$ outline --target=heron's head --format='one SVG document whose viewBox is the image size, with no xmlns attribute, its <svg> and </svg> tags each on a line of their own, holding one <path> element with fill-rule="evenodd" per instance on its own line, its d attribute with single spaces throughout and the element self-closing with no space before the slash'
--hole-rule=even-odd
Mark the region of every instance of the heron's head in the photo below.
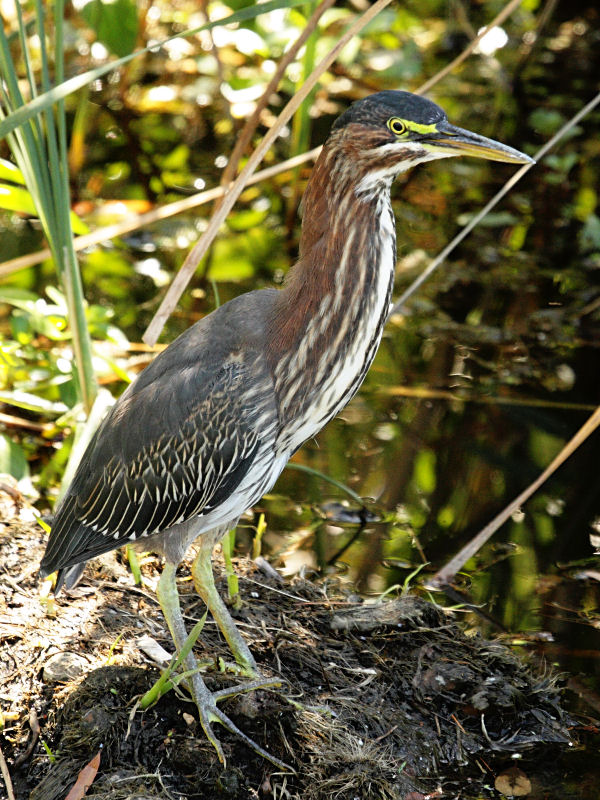
<svg viewBox="0 0 600 800">
<path fill-rule="evenodd" d="M 389 183 L 396 175 L 420 163 L 441 158 L 468 155 L 490 160 L 520 164 L 533 163 L 532 159 L 523 153 L 506 145 L 450 124 L 445 113 L 438 105 L 423 97 L 405 91 L 382 91 L 355 102 L 334 123 L 329 141 L 335 150 L 337 146 L 344 151 L 350 161 L 355 161 L 364 184 Z"/>
</svg>

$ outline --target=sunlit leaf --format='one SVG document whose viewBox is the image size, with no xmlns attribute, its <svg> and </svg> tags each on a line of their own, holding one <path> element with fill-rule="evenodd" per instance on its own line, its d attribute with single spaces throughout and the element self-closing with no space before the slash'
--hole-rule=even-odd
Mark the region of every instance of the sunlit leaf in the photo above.
<svg viewBox="0 0 600 800">
<path fill-rule="evenodd" d="M 180 144 L 167 155 L 160 160 L 160 165 L 163 169 L 170 170 L 182 170 L 186 168 L 190 155 L 190 148 L 185 144 Z"/>
<path fill-rule="evenodd" d="M 30 318 L 28 314 L 24 312 L 12 312 L 10 320 L 10 328 L 13 339 L 23 345 L 29 344 L 34 339 L 34 333 L 31 325 L 30 324 Z"/>
<path fill-rule="evenodd" d="M 217 281 L 239 281 L 251 277 L 254 273 L 254 268 L 247 249 L 239 242 L 234 239 L 220 239 L 215 242 L 213 246 L 214 259 L 210 266 L 208 277 Z"/>
<path fill-rule="evenodd" d="M 25 188 L 3 184 L 0 187 L 0 207 L 6 210 L 13 211 L 31 216 L 37 216 L 37 211 L 30 193 Z"/>
<path fill-rule="evenodd" d="M 0 184 L 0 208 L 30 216 L 37 217 L 38 213 L 32 197 L 28 190 L 19 186 L 15 186 L 8 184 Z M 84 234 L 90 231 L 87 226 L 81 221 L 77 215 L 71 212 L 71 223 L 73 231 L 78 234 Z"/>
<path fill-rule="evenodd" d="M 25 180 L 21 172 L 16 165 L 11 162 L 4 159 L 0 159 L 0 180 L 4 181 L 6 180 L 23 185 L 25 185 Z"/>
<path fill-rule="evenodd" d="M 578 190 L 576 197 L 574 211 L 574 215 L 579 221 L 584 221 L 596 210 L 598 203 L 598 194 L 596 190 L 590 186 L 583 186 Z"/>
<path fill-rule="evenodd" d="M 436 486 L 436 475 L 435 473 L 436 459 L 435 453 L 431 450 L 421 450 L 418 454 L 415 460 L 414 477 L 418 487 L 424 492 L 428 494 L 432 493 Z"/>
<path fill-rule="evenodd" d="M 67 410 L 67 406 L 63 403 L 53 402 L 30 393 L 16 390 L 14 391 L 0 391 L 0 401 L 26 410 L 37 412 L 57 414 L 64 414 Z"/>
<path fill-rule="evenodd" d="M 21 447 L 4 434 L 0 434 L 0 474 L 8 474 L 19 480 L 29 475 L 29 467 L 24 453 Z"/>
<path fill-rule="evenodd" d="M 7 303 L 13 305 L 19 305 L 19 307 L 29 310 L 33 309 L 36 301 L 38 300 L 38 296 L 33 292 L 15 287 L 2 285 L 0 288 L 0 302 Z"/>
<path fill-rule="evenodd" d="M 62 313 L 67 314 L 67 307 L 66 300 L 64 295 L 57 287 L 53 286 L 47 286 L 45 290 L 48 296 L 56 306 L 60 309 Z"/>
<path fill-rule="evenodd" d="M 227 224 L 233 231 L 243 231 L 261 224 L 266 218 L 269 212 L 260 210 L 248 209 L 232 214 L 230 214 L 227 219 Z"/>
<path fill-rule="evenodd" d="M 99 41 L 112 53 L 118 56 L 125 56 L 131 53 L 135 45 L 139 27 L 137 3 L 127 0 L 113 0 L 109 3 L 105 0 L 90 0 L 81 9 L 81 15 L 86 22 L 94 31 Z"/>
<path fill-rule="evenodd" d="M 454 523 L 456 515 L 453 506 L 448 505 L 438 511 L 437 521 L 440 527 L 446 529 L 450 527 Z"/>
<path fill-rule="evenodd" d="M 511 231 L 508 243 L 510 249 L 517 251 L 521 250 L 525 243 L 527 233 L 528 229 L 528 225 L 523 224 L 521 225 L 515 225 Z"/>
</svg>

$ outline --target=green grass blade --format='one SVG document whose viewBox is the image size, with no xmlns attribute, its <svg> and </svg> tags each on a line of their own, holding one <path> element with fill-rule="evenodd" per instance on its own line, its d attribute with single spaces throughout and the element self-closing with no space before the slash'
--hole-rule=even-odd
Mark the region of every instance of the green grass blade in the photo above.
<svg viewBox="0 0 600 800">
<path fill-rule="evenodd" d="M 228 592 L 228 598 L 234 608 L 238 610 L 241 606 L 241 598 L 239 592 L 239 581 L 232 563 L 232 558 L 235 546 L 236 532 L 235 528 L 227 533 L 221 542 L 222 551 L 226 569 Z"/>
<path fill-rule="evenodd" d="M 183 662 L 192 649 L 198 638 L 204 626 L 208 611 L 199 619 L 188 636 L 184 644 L 180 653 L 172 659 L 170 663 L 161 674 L 159 678 L 147 692 L 143 695 L 138 704 L 139 708 L 145 710 L 157 701 L 174 686 L 170 678 Z"/>
<path fill-rule="evenodd" d="M 298 463 L 288 462 L 285 469 L 292 469 L 306 473 L 317 477 L 337 487 L 362 506 L 365 506 L 365 501 L 349 487 L 337 480 L 315 469 Z"/>
</svg>

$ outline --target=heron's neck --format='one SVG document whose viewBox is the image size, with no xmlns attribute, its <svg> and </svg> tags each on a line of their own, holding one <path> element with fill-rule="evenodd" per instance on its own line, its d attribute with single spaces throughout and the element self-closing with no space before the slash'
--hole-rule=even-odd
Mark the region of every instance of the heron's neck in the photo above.
<svg viewBox="0 0 600 800">
<path fill-rule="evenodd" d="M 311 398 L 320 394 L 323 419 L 317 430 L 350 399 L 360 384 L 376 352 L 389 308 L 395 263 L 395 226 L 389 198 L 389 180 L 361 183 L 361 175 L 338 162 L 340 152 L 324 148 L 314 168 L 304 196 L 304 212 L 299 261 L 290 272 L 284 288 L 277 299 L 269 334 L 269 354 L 281 405 L 290 416 L 305 414 Z"/>
<path fill-rule="evenodd" d="M 314 168 L 303 198 L 304 208 L 299 260 L 291 269 L 279 298 L 271 330 L 275 338 L 271 345 L 281 353 L 285 350 L 293 351 L 307 334 L 309 327 L 319 325 L 324 338 L 339 331 L 344 317 L 359 318 L 355 306 L 372 293 L 382 291 L 381 271 L 386 273 L 384 283 L 386 292 L 395 266 L 395 225 L 389 197 L 390 179 L 370 182 L 350 167 L 340 166 L 340 153 L 324 148 Z M 367 312 L 363 302 L 362 311 Z"/>
</svg>

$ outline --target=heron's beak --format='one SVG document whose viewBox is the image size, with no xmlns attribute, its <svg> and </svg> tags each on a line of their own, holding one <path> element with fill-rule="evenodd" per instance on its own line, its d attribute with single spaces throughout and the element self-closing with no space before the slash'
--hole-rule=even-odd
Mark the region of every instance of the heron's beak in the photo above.
<svg viewBox="0 0 600 800">
<path fill-rule="evenodd" d="M 499 142 L 451 125 L 447 123 L 439 124 L 436 132 L 426 144 L 427 148 L 448 155 L 468 155 L 490 160 L 521 164 L 534 164 L 534 160 L 525 154 Z"/>
</svg>

